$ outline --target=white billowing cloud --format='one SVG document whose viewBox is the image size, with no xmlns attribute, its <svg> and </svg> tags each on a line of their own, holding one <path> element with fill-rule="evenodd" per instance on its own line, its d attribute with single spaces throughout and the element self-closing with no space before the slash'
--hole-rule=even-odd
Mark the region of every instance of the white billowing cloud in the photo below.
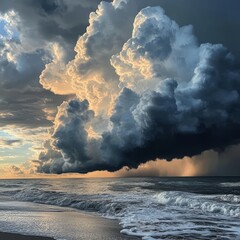
<svg viewBox="0 0 240 240">
<path fill-rule="evenodd" d="M 56 60 L 47 65 L 41 76 L 41 81 L 40 81 L 44 88 L 49 89 L 56 93 L 61 93 L 65 91 L 63 88 L 67 84 L 80 99 L 88 99 L 91 109 L 93 109 L 97 115 L 110 115 L 113 105 L 113 103 L 120 90 L 118 86 L 119 81 L 114 69 L 110 63 L 111 56 L 119 52 L 123 44 L 131 36 L 131 21 L 133 23 L 134 15 L 129 13 L 135 10 L 126 7 L 127 1 L 118 0 L 111 3 L 101 2 L 96 12 L 92 12 L 89 17 L 89 25 L 86 30 L 86 33 L 80 37 L 75 47 L 76 56 L 73 60 L 66 64 L 65 71 L 63 71 L 64 65 L 61 59 L 56 58 Z"/>
<path fill-rule="evenodd" d="M 32 42 L 37 42 L 33 40 L 25 37 L 24 32 L 34 32 L 29 29 L 29 25 L 24 25 L 22 15 L 14 8 L 12 7 L 7 10 L 0 9 L 0 19 L 2 30 L 0 36 L 0 97 L 1 95 L 0 104 L 0 123 L 1 127 L 9 125 L 14 125 L 16 128 L 26 126 L 30 128 L 32 127 L 47 126 L 51 125 L 50 116 L 46 116 L 49 111 L 49 109 L 56 112 L 56 106 L 65 99 L 68 97 L 56 96 L 52 93 L 42 88 L 38 81 L 39 76 L 44 67 L 47 56 L 49 56 L 47 44 L 43 45 L 33 46 Z"/>
<path fill-rule="evenodd" d="M 195 66 L 198 60 L 198 51 L 197 42 L 192 32 L 192 27 L 190 26 L 179 27 L 174 21 L 167 17 L 162 9 L 157 7 L 153 9 L 149 7 L 142 10 L 135 18 L 132 36 L 124 45 L 121 52 L 111 58 L 111 63 L 115 68 L 117 73 L 120 77 L 121 85 L 129 88 L 139 93 L 142 93 L 147 90 L 153 90 L 157 86 L 159 82 L 167 78 L 172 78 L 181 81 L 190 81 Z"/>
<path fill-rule="evenodd" d="M 55 93 L 63 95 L 74 94 L 74 90 L 71 88 L 71 84 L 69 82 L 69 77 L 67 73 L 66 72 L 66 54 L 63 47 L 61 46 L 57 43 L 53 43 L 49 44 L 50 53 L 52 60 L 51 62 L 45 65 L 45 69 L 42 72 L 39 78 L 40 78 L 40 82 L 44 87 L 45 89 L 50 90 Z"/>
</svg>

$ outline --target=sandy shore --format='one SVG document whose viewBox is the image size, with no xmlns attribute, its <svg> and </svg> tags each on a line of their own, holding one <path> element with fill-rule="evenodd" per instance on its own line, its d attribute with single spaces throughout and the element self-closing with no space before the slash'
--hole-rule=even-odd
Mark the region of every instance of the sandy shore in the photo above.
<svg viewBox="0 0 240 240">
<path fill-rule="evenodd" d="M 38 204 L 27 202 L 21 202 L 11 201 L 9 202 L 0 202 L 0 219 L 1 225 L 0 240 L 53 240 L 54 238 L 81 240 L 133 240 L 140 239 L 135 237 L 125 235 L 120 233 L 121 229 L 118 221 L 104 218 L 95 215 L 66 208 Z M 36 236 L 30 236 L 8 233 L 3 233 L 12 231 L 7 229 L 12 229 L 12 230 L 20 233 L 27 234 L 32 232 L 36 233 Z M 39 236 L 52 236 L 55 238 L 44 237 Z M 13 227 L 8 228 L 9 223 Z"/>
<path fill-rule="evenodd" d="M 76 235 L 78 235 L 78 239 L 81 240 L 132 240 L 136 240 L 140 238 L 129 236 L 120 233 L 120 228 L 117 222 L 115 221 L 108 220 L 104 219 L 96 219 L 89 215 L 82 214 L 83 219 L 80 219 L 84 221 L 87 217 L 87 225 L 83 224 L 82 228 L 80 230 Z M 19 234 L 11 233 L 0 232 L 0 239 L 3 240 L 54 240 L 54 238 L 37 236 L 23 235 Z M 95 230 L 92 229 L 95 228 Z M 78 233 L 81 232 L 81 234 Z M 88 224 L 91 223 L 90 225 Z"/>
</svg>

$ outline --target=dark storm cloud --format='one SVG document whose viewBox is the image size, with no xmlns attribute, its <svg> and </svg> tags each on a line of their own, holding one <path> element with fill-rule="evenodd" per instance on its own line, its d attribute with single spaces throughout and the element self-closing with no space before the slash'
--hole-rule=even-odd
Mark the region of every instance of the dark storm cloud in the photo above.
<svg viewBox="0 0 240 240">
<path fill-rule="evenodd" d="M 84 33 L 88 24 L 88 19 L 90 12 L 94 11 L 101 0 L 84 1 L 72 0 L 73 1 L 61 0 L 24 0 L 20 1 L 8 0 L 3 0 L 0 4 L 0 12 L 3 13 L 13 9 L 18 15 L 20 19 L 20 23 L 18 26 L 18 31 L 22 38 L 29 43 L 29 48 L 43 48 L 50 42 L 57 42 L 64 47 L 66 54 L 67 52 L 66 60 L 70 60 L 75 55 L 74 51 L 74 47 L 79 36 Z"/>
<path fill-rule="evenodd" d="M 83 163 L 89 160 L 86 151 L 85 147 L 87 140 L 87 133 L 85 129 L 86 124 L 94 115 L 93 111 L 88 110 L 88 103 L 86 100 L 82 102 L 75 100 L 71 100 L 63 111 L 63 112 L 59 119 L 57 119 L 58 123 L 58 127 L 53 134 L 54 141 L 53 144 L 57 149 L 61 149 L 64 155 L 68 158 L 70 163 L 75 159 L 82 159 Z M 59 109 L 64 108 L 63 104 Z"/>
<path fill-rule="evenodd" d="M 98 163 L 97 158 L 93 159 L 88 155 L 93 153 L 93 147 L 91 150 L 91 145 L 94 145 L 94 141 L 90 142 L 88 140 L 88 134 L 86 130 L 86 126 L 91 120 L 94 116 L 94 112 L 88 109 L 89 105 L 87 99 L 81 102 L 76 99 L 68 102 L 64 102 L 59 108 L 59 110 L 55 122 L 57 124 L 57 128 L 54 130 L 53 134 L 54 142 L 46 141 L 45 144 L 45 152 L 42 152 L 39 157 L 39 165 L 40 163 L 39 171 L 47 173 L 77 172 L 75 171 L 84 172 L 93 171 Z M 67 163 L 63 160 L 63 159 L 67 159 Z M 76 161 L 76 159 L 81 159 L 81 161 Z"/>
<path fill-rule="evenodd" d="M 227 48 L 239 59 L 240 26 L 239 1 L 209 0 L 196 1 L 190 0 L 130 0 L 127 11 L 123 10 L 110 15 L 108 9 L 109 5 L 103 4 L 107 14 L 102 16 L 107 27 L 96 22 L 96 32 L 86 40 L 87 51 L 86 56 L 92 56 L 90 64 L 86 64 L 85 72 L 92 72 L 90 68 L 107 66 L 105 76 L 111 75 L 110 81 L 120 82 L 122 90 L 116 102 L 113 114 L 109 119 L 109 129 L 103 131 L 99 139 L 89 137 L 89 130 L 98 121 L 89 107 L 87 100 L 72 100 L 65 102 L 59 107 L 52 136 L 44 145 L 45 150 L 38 156 L 39 171 L 48 173 L 79 172 L 84 173 L 97 170 L 115 171 L 123 167 L 136 168 L 141 164 L 151 159 L 160 158 L 170 159 L 196 155 L 207 149 L 223 150 L 226 146 L 239 142 L 240 103 L 240 71 L 237 62 Z M 64 49 L 65 55 L 63 60 L 65 64 L 75 56 L 74 48 L 78 37 L 84 33 L 89 20 L 88 16 L 90 12 L 96 10 L 99 0 L 20 0 L 1 0 L 0 5 L 0 13 L 6 13 L 13 9 L 19 16 L 16 39 L 1 41 L 0 47 L 3 54 L 0 61 L 0 126 L 15 125 L 27 128 L 50 126 L 55 115 L 57 106 L 70 97 L 56 95 L 43 89 L 39 82 L 39 77 L 47 63 L 51 62 L 53 57 L 50 52 L 48 43 L 57 43 Z M 143 7 L 161 5 L 170 17 L 177 21 L 180 25 L 192 24 L 193 28 L 189 26 L 181 28 L 165 16 L 162 11 L 150 8 L 141 12 L 143 24 L 136 24 L 133 35 L 130 34 L 134 17 Z M 8 53 L 16 50 L 22 53 L 16 53 L 12 61 L 7 57 Z M 227 46 L 206 44 L 198 45 L 205 42 L 222 43 Z M 128 24 L 122 26 L 122 17 Z M 116 30 L 123 29 L 123 33 L 117 34 Z M 6 43 L 14 47 L 6 49 Z M 198 41 L 193 34 L 194 28 Z M 94 89 L 94 84 L 88 88 Z M 125 12 L 124 17 L 121 12 Z"/>
<path fill-rule="evenodd" d="M 35 53 L 29 53 L 20 55 L 17 59 L 20 67 L 4 58 L 0 63 L 0 69 L 1 67 L 0 78 L 0 126 L 13 125 L 17 125 L 23 127 L 28 127 L 32 128 L 51 125 L 51 121 L 47 120 L 48 113 L 43 110 L 50 111 L 49 115 L 56 113 L 56 107 L 68 96 L 59 96 L 43 89 L 38 82 L 38 78 L 44 65 L 41 59 L 42 53 L 40 52 Z"/>
<path fill-rule="evenodd" d="M 51 145 L 63 156 L 57 159 L 50 156 L 47 161 L 41 163 L 39 171 L 59 173 L 66 172 L 78 172 L 85 173 L 90 171 L 101 170 L 117 171 L 123 167 L 135 168 L 151 159 L 159 158 L 168 160 L 196 155 L 208 149 L 222 150 L 227 146 L 239 142 L 240 120 L 240 67 L 232 54 L 221 44 L 204 44 L 198 45 L 190 26 L 180 27 L 173 21 L 166 16 L 161 8 L 144 8 L 137 16 L 135 20 L 132 38 L 125 43 L 121 52 L 111 58 L 111 62 L 120 78 L 121 83 L 129 88 L 123 89 L 116 102 L 115 109 L 110 119 L 111 130 L 103 132 L 100 139 L 89 139 L 87 129 L 94 117 L 93 113 L 90 118 L 87 101 L 76 100 L 64 103 L 59 110 L 55 124 Z"/>
<path fill-rule="evenodd" d="M 170 160 L 174 158 L 182 158 L 185 156 L 193 156 L 200 153 L 205 150 L 210 149 L 223 150 L 225 146 L 233 144 L 239 141 L 240 119 L 240 100 L 239 96 L 240 92 L 240 69 L 233 60 L 233 56 L 221 45 L 207 45 L 201 46 L 200 61 L 193 77 L 192 82 L 183 88 L 175 80 L 169 79 L 164 80 L 156 90 L 143 95 L 140 100 L 139 104 L 133 105 L 125 110 L 131 109 L 130 113 L 125 114 L 117 108 L 112 118 L 114 124 L 112 132 L 104 135 L 103 145 L 107 152 L 108 159 L 118 159 L 119 167 L 126 166 L 135 168 L 141 163 L 145 162 L 150 159 L 161 158 Z M 126 106 L 120 102 L 132 102 L 125 90 L 119 100 L 121 106 Z M 130 120 L 130 124 L 126 125 L 126 119 Z"/>
<path fill-rule="evenodd" d="M 13 125 L 18 125 L 22 127 L 31 127 L 50 126 L 52 121 L 48 120 L 55 117 L 56 107 L 69 97 L 58 96 L 48 91 L 43 89 L 39 82 L 39 77 L 47 61 L 45 59 L 50 57 L 46 45 L 51 42 L 57 42 L 63 46 L 67 54 L 66 61 L 74 56 L 74 47 L 78 37 L 85 31 L 88 21 L 88 14 L 95 9 L 99 1 L 85 1 L 43 0 L 39 1 L 31 0 L 16 1 L 10 0 L 4 0 L 0 2 L 0 12 L 3 14 L 13 10 L 17 13 L 19 20 L 16 31 L 19 33 L 19 39 L 1 39 L 1 49 L 2 55 L 0 63 L 0 113 L 0 126 Z M 7 59 L 7 54 L 16 54 L 10 51 L 15 51 L 14 46 L 21 51 L 22 43 L 25 47 L 24 51 L 18 54 L 14 62 Z M 6 44 L 13 45 L 12 49 L 6 48 Z M 50 118 L 46 116 L 50 114 Z M 52 113 L 45 113 L 47 111 Z"/>
<path fill-rule="evenodd" d="M 3 148 L 7 147 L 11 147 L 18 146 L 22 144 L 22 141 L 18 139 L 0 139 L 0 148 L 3 147 Z"/>
<path fill-rule="evenodd" d="M 88 17 L 90 12 L 95 10 L 100 1 L 99 0 L 87 1 L 80 1 L 72 0 L 74 1 L 58 0 L 24 0 L 20 1 L 10 0 L 3 0 L 0 4 L 0 12 L 6 12 L 13 9 L 15 11 L 19 14 L 21 21 L 21 25 L 20 27 L 23 32 L 20 33 L 29 38 L 34 39 L 39 42 L 44 41 L 55 41 L 57 38 L 62 37 L 64 41 L 68 41 L 72 43 L 75 43 L 79 35 L 83 34 L 88 23 Z"/>
<path fill-rule="evenodd" d="M 52 125 L 52 121 L 49 120 L 55 117 L 56 111 L 56 106 L 60 105 L 64 99 L 67 99 L 68 97 L 59 96 L 45 90 L 43 90 L 39 87 L 40 88 L 27 88 L 22 90 L 14 89 L 0 90 L 1 99 L 0 104 L 0 113 L 1 111 L 0 120 L 0 127 L 14 125 L 22 127 L 30 128 L 43 127 L 48 127 Z M 50 112 L 44 112 L 45 109 Z"/>
</svg>

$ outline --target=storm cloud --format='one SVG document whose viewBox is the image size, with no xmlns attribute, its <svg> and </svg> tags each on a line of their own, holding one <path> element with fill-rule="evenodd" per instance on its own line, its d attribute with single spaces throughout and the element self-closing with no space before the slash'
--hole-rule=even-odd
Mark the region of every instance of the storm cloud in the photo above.
<svg viewBox="0 0 240 240">
<path fill-rule="evenodd" d="M 97 170 L 115 171 L 122 168 L 137 168 L 148 160 L 163 159 L 169 160 L 193 156 L 192 161 L 200 166 L 199 169 L 208 168 L 207 174 L 236 174 L 238 168 L 238 148 L 231 145 L 239 143 L 239 96 L 240 66 L 239 34 L 240 20 L 238 11 L 240 3 L 234 0 L 203 0 L 199 1 L 185 0 L 116 0 L 112 1 L 88 0 L 20 0 L 0 0 L 0 133 L 2 137 L 1 146 L 4 150 L 25 146 L 27 142 L 36 155 L 29 157 L 40 172 L 47 173 L 59 173 L 74 172 L 85 173 Z M 208 154 L 196 156 L 207 150 L 215 155 Z M 22 169 L 14 166 L 13 171 L 21 173 Z"/>
<path fill-rule="evenodd" d="M 68 77 L 78 98 L 63 103 L 58 110 L 54 123 L 53 132 L 48 147 L 40 156 L 38 171 L 55 173 L 72 172 L 86 173 L 90 171 L 101 170 L 116 171 L 123 167 L 136 168 L 142 163 L 158 158 L 169 160 L 197 155 L 206 150 L 213 149 L 219 152 L 229 145 L 239 143 L 240 117 L 240 67 L 238 62 L 228 49 L 221 44 L 213 44 L 209 43 L 199 44 L 197 39 L 194 35 L 192 26 L 180 26 L 166 15 L 161 7 L 148 7 L 141 10 L 134 19 L 131 34 L 127 33 L 122 35 L 121 42 L 115 39 L 113 28 L 107 28 L 101 31 L 105 23 L 114 22 L 114 16 L 117 20 L 129 10 L 128 1 L 115 1 L 111 3 L 102 2 L 97 12 L 90 17 L 90 24 L 85 35 L 79 39 L 76 47 L 78 55 L 65 67 Z M 111 106 L 103 105 L 111 110 L 105 112 L 95 110 L 93 99 L 107 93 L 107 101 L 111 100 Z M 101 76 L 103 88 L 91 79 L 92 76 Z M 86 89 L 82 90 L 81 81 L 92 84 Z M 110 48 L 106 47 L 106 38 L 110 44 Z M 94 46 L 98 51 L 90 51 Z M 100 60 L 95 65 L 94 59 Z M 53 149 L 55 154 L 49 154 Z M 43 156 L 48 156 L 42 161 Z M 52 83 L 49 78 L 48 84 Z"/>
<path fill-rule="evenodd" d="M 50 127 L 56 114 L 57 107 L 65 100 L 69 99 L 70 96 L 65 96 L 57 95 L 43 88 L 39 82 L 39 77 L 46 64 L 52 61 L 56 58 L 55 53 L 55 45 L 64 48 L 65 57 L 64 62 L 74 57 L 74 47 L 79 36 L 84 33 L 88 23 L 88 14 L 95 9 L 100 1 L 75 1 L 53 0 L 36 1 L 32 0 L 14 1 L 4 0 L 0 2 L 0 21 L 2 26 L 0 41 L 0 53 L 1 57 L 0 64 L 0 126 L 3 127 L 13 125 L 22 128 Z M 67 91 L 64 95 L 68 95 Z"/>
</svg>

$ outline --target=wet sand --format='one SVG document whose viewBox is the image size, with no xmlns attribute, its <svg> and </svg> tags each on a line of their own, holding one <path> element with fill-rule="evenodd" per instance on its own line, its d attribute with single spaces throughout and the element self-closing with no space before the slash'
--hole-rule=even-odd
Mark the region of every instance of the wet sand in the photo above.
<svg viewBox="0 0 240 240">
<path fill-rule="evenodd" d="M 17 234 L 7 233 L 0 232 L 0 239 L 3 240 L 53 240 L 53 238 L 43 237 L 29 236 L 21 235 Z"/>
<path fill-rule="evenodd" d="M 93 240 L 97 239 L 106 240 L 125 240 L 123 239 L 130 240 L 136 240 L 140 238 L 138 238 L 132 237 L 117 233 L 118 232 L 112 233 L 114 232 L 109 232 L 102 234 L 102 231 L 101 234 L 94 232 L 96 233 L 83 233 L 80 237 L 79 235 L 79 240 Z M 24 235 L 12 233 L 8 233 L 0 232 L 0 239 L 3 240 L 54 240 L 54 238 L 37 236 Z M 86 236 L 89 234 L 90 237 Z"/>
<path fill-rule="evenodd" d="M 48 206 L 39 204 L 22 202 L 1 202 L 0 207 L 0 215 L 1 225 L 0 240 L 48 240 L 59 239 L 92 240 L 135 240 L 140 239 L 135 237 L 126 235 L 120 233 L 121 229 L 118 221 L 104 218 L 91 214 L 86 213 L 81 211 L 77 211 L 66 208 L 52 206 Z M 31 234 L 31 232 L 35 232 L 40 237 L 34 236 L 30 236 L 8 233 L 4 233 L 6 229 L 6 232 L 17 232 L 25 234 Z M 7 230 L 8 223 L 11 223 L 12 227 L 11 230 Z M 53 236 L 54 238 L 45 237 L 43 236 Z M 9 211 L 5 212 L 11 208 L 11 215 Z M 44 233 L 41 229 L 47 229 Z M 6 224 L 6 228 L 2 225 Z M 35 227 L 37 226 L 41 226 L 41 228 Z"/>
</svg>

